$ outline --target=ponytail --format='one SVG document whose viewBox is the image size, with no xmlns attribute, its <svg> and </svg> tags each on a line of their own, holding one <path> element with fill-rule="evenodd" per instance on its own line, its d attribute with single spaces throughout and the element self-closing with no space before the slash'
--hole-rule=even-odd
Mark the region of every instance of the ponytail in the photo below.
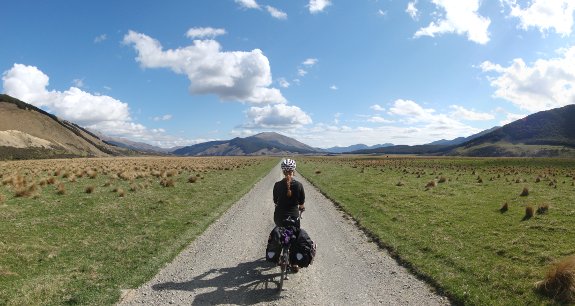
<svg viewBox="0 0 575 306">
<path fill-rule="evenodd" d="M 287 197 L 290 198 L 291 198 L 292 195 L 291 184 L 293 172 L 291 173 L 286 173 L 287 192 Z"/>
</svg>

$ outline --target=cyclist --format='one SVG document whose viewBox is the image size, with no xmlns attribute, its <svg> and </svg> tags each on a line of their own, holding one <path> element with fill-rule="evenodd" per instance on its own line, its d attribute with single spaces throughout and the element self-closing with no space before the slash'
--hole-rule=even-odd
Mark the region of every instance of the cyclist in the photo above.
<svg viewBox="0 0 575 306">
<path fill-rule="evenodd" d="M 300 227 L 299 215 L 299 211 L 304 211 L 305 193 L 302 184 L 294 179 L 294 174 L 296 167 L 296 162 L 292 159 L 286 159 L 281 162 L 281 168 L 284 175 L 283 179 L 275 183 L 273 190 L 273 200 L 275 204 L 274 221 L 277 226 L 287 226 L 287 224 L 283 224 L 283 221 L 290 217 L 296 220 L 296 227 Z"/>
</svg>

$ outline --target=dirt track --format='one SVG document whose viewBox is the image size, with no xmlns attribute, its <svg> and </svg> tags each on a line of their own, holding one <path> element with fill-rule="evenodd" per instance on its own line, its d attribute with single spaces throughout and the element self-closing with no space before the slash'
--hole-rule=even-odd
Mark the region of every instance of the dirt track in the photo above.
<svg viewBox="0 0 575 306">
<path fill-rule="evenodd" d="M 281 172 L 278 165 L 202 235 L 147 283 L 135 290 L 126 290 L 121 305 L 161 304 L 211 305 L 218 304 L 235 304 L 314 305 L 365 305 L 372 304 L 395 305 L 441 305 L 450 304 L 447 299 L 436 294 L 424 283 L 413 276 L 380 249 L 338 211 L 332 203 L 300 176 L 295 178 L 303 183 L 306 193 L 306 210 L 301 224 L 319 246 L 314 264 L 293 275 L 284 282 L 284 290 L 278 294 L 277 287 L 279 268 L 265 262 L 264 256 L 267 237 L 273 226 L 272 189 L 274 182 L 282 178 Z"/>
</svg>

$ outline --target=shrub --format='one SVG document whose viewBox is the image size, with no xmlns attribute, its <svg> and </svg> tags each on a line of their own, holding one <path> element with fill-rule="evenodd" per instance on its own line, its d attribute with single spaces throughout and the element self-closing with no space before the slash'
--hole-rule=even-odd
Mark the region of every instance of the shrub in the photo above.
<svg viewBox="0 0 575 306">
<path fill-rule="evenodd" d="M 562 303 L 570 303 L 575 302 L 575 256 L 570 256 L 559 261 L 551 265 L 548 270 L 544 279 L 541 281 L 535 284 L 536 289 L 550 297 Z"/>
<path fill-rule="evenodd" d="M 527 187 L 524 187 L 520 195 L 521 196 L 527 196 L 529 195 L 529 191 Z"/>
</svg>

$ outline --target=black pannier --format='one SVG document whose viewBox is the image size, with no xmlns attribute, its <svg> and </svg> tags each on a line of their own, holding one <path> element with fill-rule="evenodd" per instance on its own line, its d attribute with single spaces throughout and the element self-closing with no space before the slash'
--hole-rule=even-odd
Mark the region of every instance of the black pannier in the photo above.
<svg viewBox="0 0 575 306">
<path fill-rule="evenodd" d="M 281 235 L 278 227 L 276 226 L 270 233 L 266 249 L 266 260 L 270 262 L 277 263 L 279 262 L 280 254 L 281 256 L 282 247 L 280 239 Z"/>
<path fill-rule="evenodd" d="M 312 241 L 307 233 L 304 229 L 300 229 L 299 234 L 295 242 L 291 244 L 290 251 L 290 261 L 292 264 L 296 264 L 300 267 L 306 267 L 312 264 L 314 258 L 316 254 L 316 244 Z"/>
</svg>

